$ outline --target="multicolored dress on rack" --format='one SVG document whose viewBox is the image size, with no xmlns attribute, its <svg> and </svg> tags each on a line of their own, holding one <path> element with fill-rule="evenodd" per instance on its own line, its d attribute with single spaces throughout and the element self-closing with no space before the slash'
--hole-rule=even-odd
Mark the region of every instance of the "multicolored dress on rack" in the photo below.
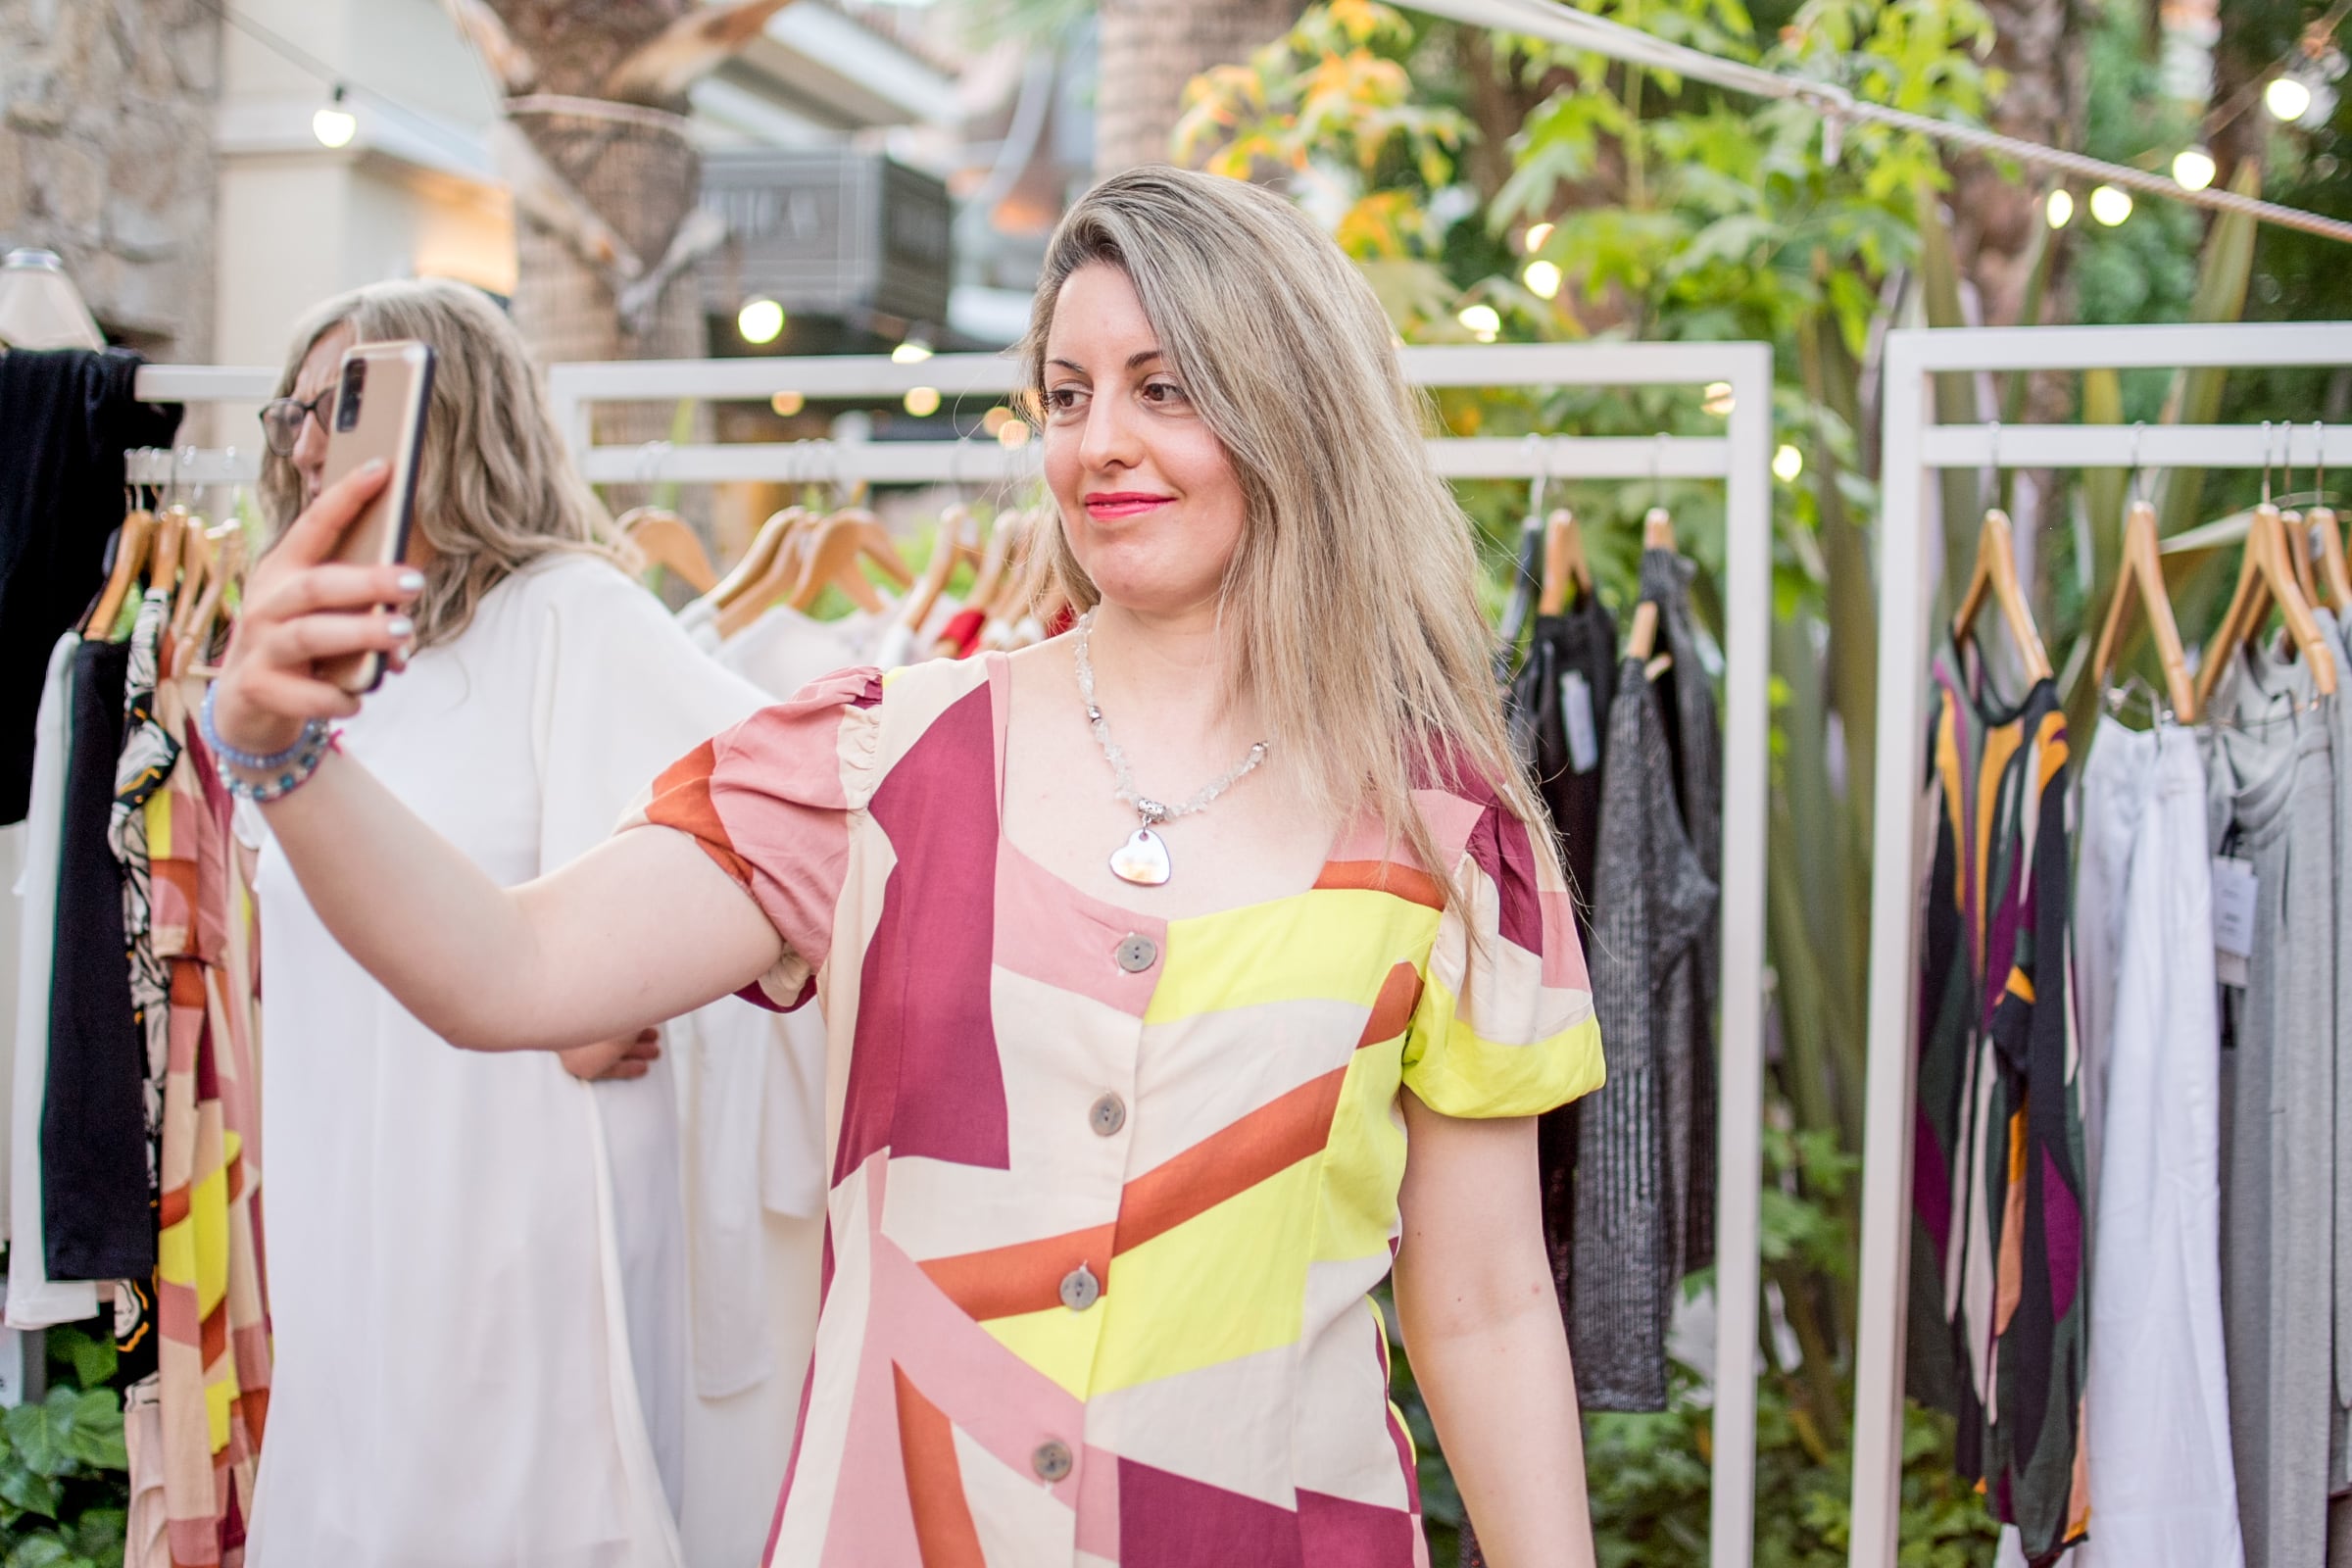
<svg viewBox="0 0 2352 1568">
<path fill-rule="evenodd" d="M 1368 1294 L 1390 1272 L 1407 1150 L 1400 1091 L 1453 1117 L 1534 1116 L 1599 1087 L 1601 1047 L 1565 882 L 1491 790 L 1464 783 L 1417 795 L 1460 896 L 1447 901 L 1428 868 L 1388 859 L 1378 831 L 1350 831 L 1311 888 L 1209 916 L 1162 919 L 1096 900 L 1021 854 L 1000 821 L 1009 661 L 995 654 L 896 671 L 844 670 L 710 741 L 664 772 L 635 822 L 685 831 L 760 905 L 787 945 L 756 998 L 781 1007 L 821 996 L 828 1031 L 830 1194 L 823 1304 L 795 1453 L 766 1560 L 777 1568 L 843 1568 L 873 1563 L 1426 1568 L 1410 1438 L 1389 1399 L 1388 1337 Z"/>
<path fill-rule="evenodd" d="M 1926 769 L 1936 843 L 1925 909 L 1915 1136 L 1909 1367 L 1914 1394 L 1956 1414 L 1960 1471 L 1983 1486 L 1995 1516 L 2018 1527 L 2027 1558 L 2044 1564 L 2086 1532 L 2088 1511 L 2081 1425 L 2087 1348 L 2082 1125 L 2069 968 L 2070 849 L 2068 736 L 2055 682 L 2041 680 L 2012 709 L 1993 706 L 1981 678 L 1948 644 L 1936 657 Z"/>
</svg>

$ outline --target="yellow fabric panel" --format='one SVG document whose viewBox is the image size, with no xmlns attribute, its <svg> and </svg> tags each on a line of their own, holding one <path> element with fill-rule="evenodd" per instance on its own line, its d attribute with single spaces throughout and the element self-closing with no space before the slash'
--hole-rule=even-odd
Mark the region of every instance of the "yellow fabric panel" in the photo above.
<svg viewBox="0 0 2352 1568">
<path fill-rule="evenodd" d="M 1095 1361 L 1109 1300 L 1107 1294 L 1086 1312 L 1074 1312 L 1060 1305 L 1032 1312 L 982 1321 L 982 1327 L 1022 1360 L 1074 1396 L 1086 1398 L 1091 1368 Z"/>
<path fill-rule="evenodd" d="M 1559 1034 L 1529 1046 L 1503 1045 L 1483 1039 L 1458 1011 L 1458 1003 L 1433 971 L 1427 978 L 1421 1005 L 1408 1040 L 1402 1081 L 1429 1108 L 1459 1118 L 1495 1118 L 1540 1114 L 1600 1088 L 1604 1075 L 1599 1026 L 1592 1015 Z"/>
<path fill-rule="evenodd" d="M 231 1405 L 238 1392 L 233 1376 L 227 1379 L 208 1382 L 205 1389 L 205 1401 L 211 1451 L 218 1456 L 229 1444 Z"/>
<path fill-rule="evenodd" d="M 1374 1047 L 1357 1051 L 1343 1086 L 1326 1149 L 1326 1172 L 1311 1256 L 1313 1262 L 1347 1261 L 1386 1253 L 1396 1217 L 1396 1196 L 1406 1160 L 1406 1137 L 1392 1113 L 1400 1074 L 1398 1054 L 1395 1047 Z"/>
<path fill-rule="evenodd" d="M 1103 1304 L 1114 1309 L 1096 1366 L 1095 1393 L 1102 1393 L 1175 1375 L 1294 1343 L 1300 1337 L 1308 1250 L 1324 1156 L 1308 1157 L 1142 1246 L 1114 1256 Z"/>
<path fill-rule="evenodd" d="M 1164 969 L 1145 1015 L 1147 1024 L 1272 1003 L 1320 1000 L 1371 1003 L 1395 962 L 1415 960 L 1429 949 L 1440 913 L 1382 891 L 1326 888 L 1219 914 L 1169 921 Z"/>
<path fill-rule="evenodd" d="M 169 859 L 172 855 L 171 839 L 171 805 L 172 790 L 158 788 L 143 806 L 150 861 Z"/>
</svg>

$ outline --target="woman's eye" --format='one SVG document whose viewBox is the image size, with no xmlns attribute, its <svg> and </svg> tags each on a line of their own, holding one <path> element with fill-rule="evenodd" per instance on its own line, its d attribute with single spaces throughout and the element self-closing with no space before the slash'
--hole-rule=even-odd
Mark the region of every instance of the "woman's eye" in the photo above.
<svg viewBox="0 0 2352 1568">
<path fill-rule="evenodd" d="M 1049 388 L 1045 394 L 1045 401 L 1049 415 L 1069 413 L 1077 408 L 1085 396 L 1083 389 L 1070 385 Z"/>
<path fill-rule="evenodd" d="M 1181 386 L 1171 381 L 1153 381 L 1146 384 L 1144 392 L 1148 401 L 1162 404 L 1180 403 L 1186 400 L 1186 395 Z"/>
</svg>

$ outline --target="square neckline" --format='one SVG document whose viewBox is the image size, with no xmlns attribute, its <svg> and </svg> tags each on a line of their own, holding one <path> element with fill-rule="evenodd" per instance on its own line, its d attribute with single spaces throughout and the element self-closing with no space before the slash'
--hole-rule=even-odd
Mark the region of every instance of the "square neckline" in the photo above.
<svg viewBox="0 0 2352 1568">
<path fill-rule="evenodd" d="M 1011 701 L 1009 651 L 986 650 L 983 654 L 991 705 L 993 790 L 996 840 L 1001 852 L 1008 853 L 1091 911 L 1116 916 L 1104 923 L 1145 922 L 1161 930 L 1178 923 L 1220 919 L 1259 910 L 1298 900 L 1321 890 L 1354 825 L 1346 823 L 1334 836 L 1306 888 L 1195 914 L 1166 914 L 1142 910 L 1102 898 L 1067 878 L 1022 848 L 1010 836 L 1005 820 L 1006 746 Z"/>
</svg>

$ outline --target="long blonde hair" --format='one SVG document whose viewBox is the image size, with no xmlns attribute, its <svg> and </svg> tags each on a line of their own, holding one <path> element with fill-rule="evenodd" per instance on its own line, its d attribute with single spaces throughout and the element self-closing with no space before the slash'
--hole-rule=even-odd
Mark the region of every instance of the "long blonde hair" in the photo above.
<svg viewBox="0 0 2352 1568">
<path fill-rule="evenodd" d="M 427 585 L 413 611 L 419 649 L 450 641 L 466 628 L 490 589 L 534 560 L 562 552 L 591 554 L 625 564 L 602 505 L 580 477 L 551 417 L 540 379 L 519 333 L 490 298 L 465 283 L 428 278 L 375 283 L 329 300 L 315 308 L 298 327 L 274 396 L 290 396 L 307 356 L 330 330 L 349 324 L 359 342 L 416 339 L 435 349 L 436 365 L 420 453 L 415 524 L 435 554 L 424 569 Z M 290 460 L 270 453 L 264 459 L 259 491 L 274 538 L 302 508 L 302 482 Z"/>
<path fill-rule="evenodd" d="M 1130 278 L 1171 368 L 1232 463 L 1246 495 L 1247 521 L 1223 588 L 1224 615 L 1233 643 L 1224 699 L 1253 702 L 1265 729 L 1300 769 L 1317 806 L 1343 819 L 1370 806 L 1430 872 L 1451 885 L 1410 792 L 1431 785 L 1492 789 L 1523 822 L 1544 820 L 1508 746 L 1478 585 L 1480 568 L 1470 525 L 1422 445 L 1435 412 L 1404 376 L 1391 326 L 1370 286 L 1343 253 L 1287 201 L 1260 186 L 1158 166 L 1116 175 L 1094 187 L 1065 217 L 1050 244 L 1022 355 L 1033 408 L 1042 408 L 1047 343 L 1062 284 L 1083 266 L 1110 264 Z M 1065 528 L 1054 541 L 1054 587 L 1081 612 L 1102 597 L 1070 550 Z M 1555 856 L 1549 832 L 1534 832 L 1538 855 Z"/>
</svg>

